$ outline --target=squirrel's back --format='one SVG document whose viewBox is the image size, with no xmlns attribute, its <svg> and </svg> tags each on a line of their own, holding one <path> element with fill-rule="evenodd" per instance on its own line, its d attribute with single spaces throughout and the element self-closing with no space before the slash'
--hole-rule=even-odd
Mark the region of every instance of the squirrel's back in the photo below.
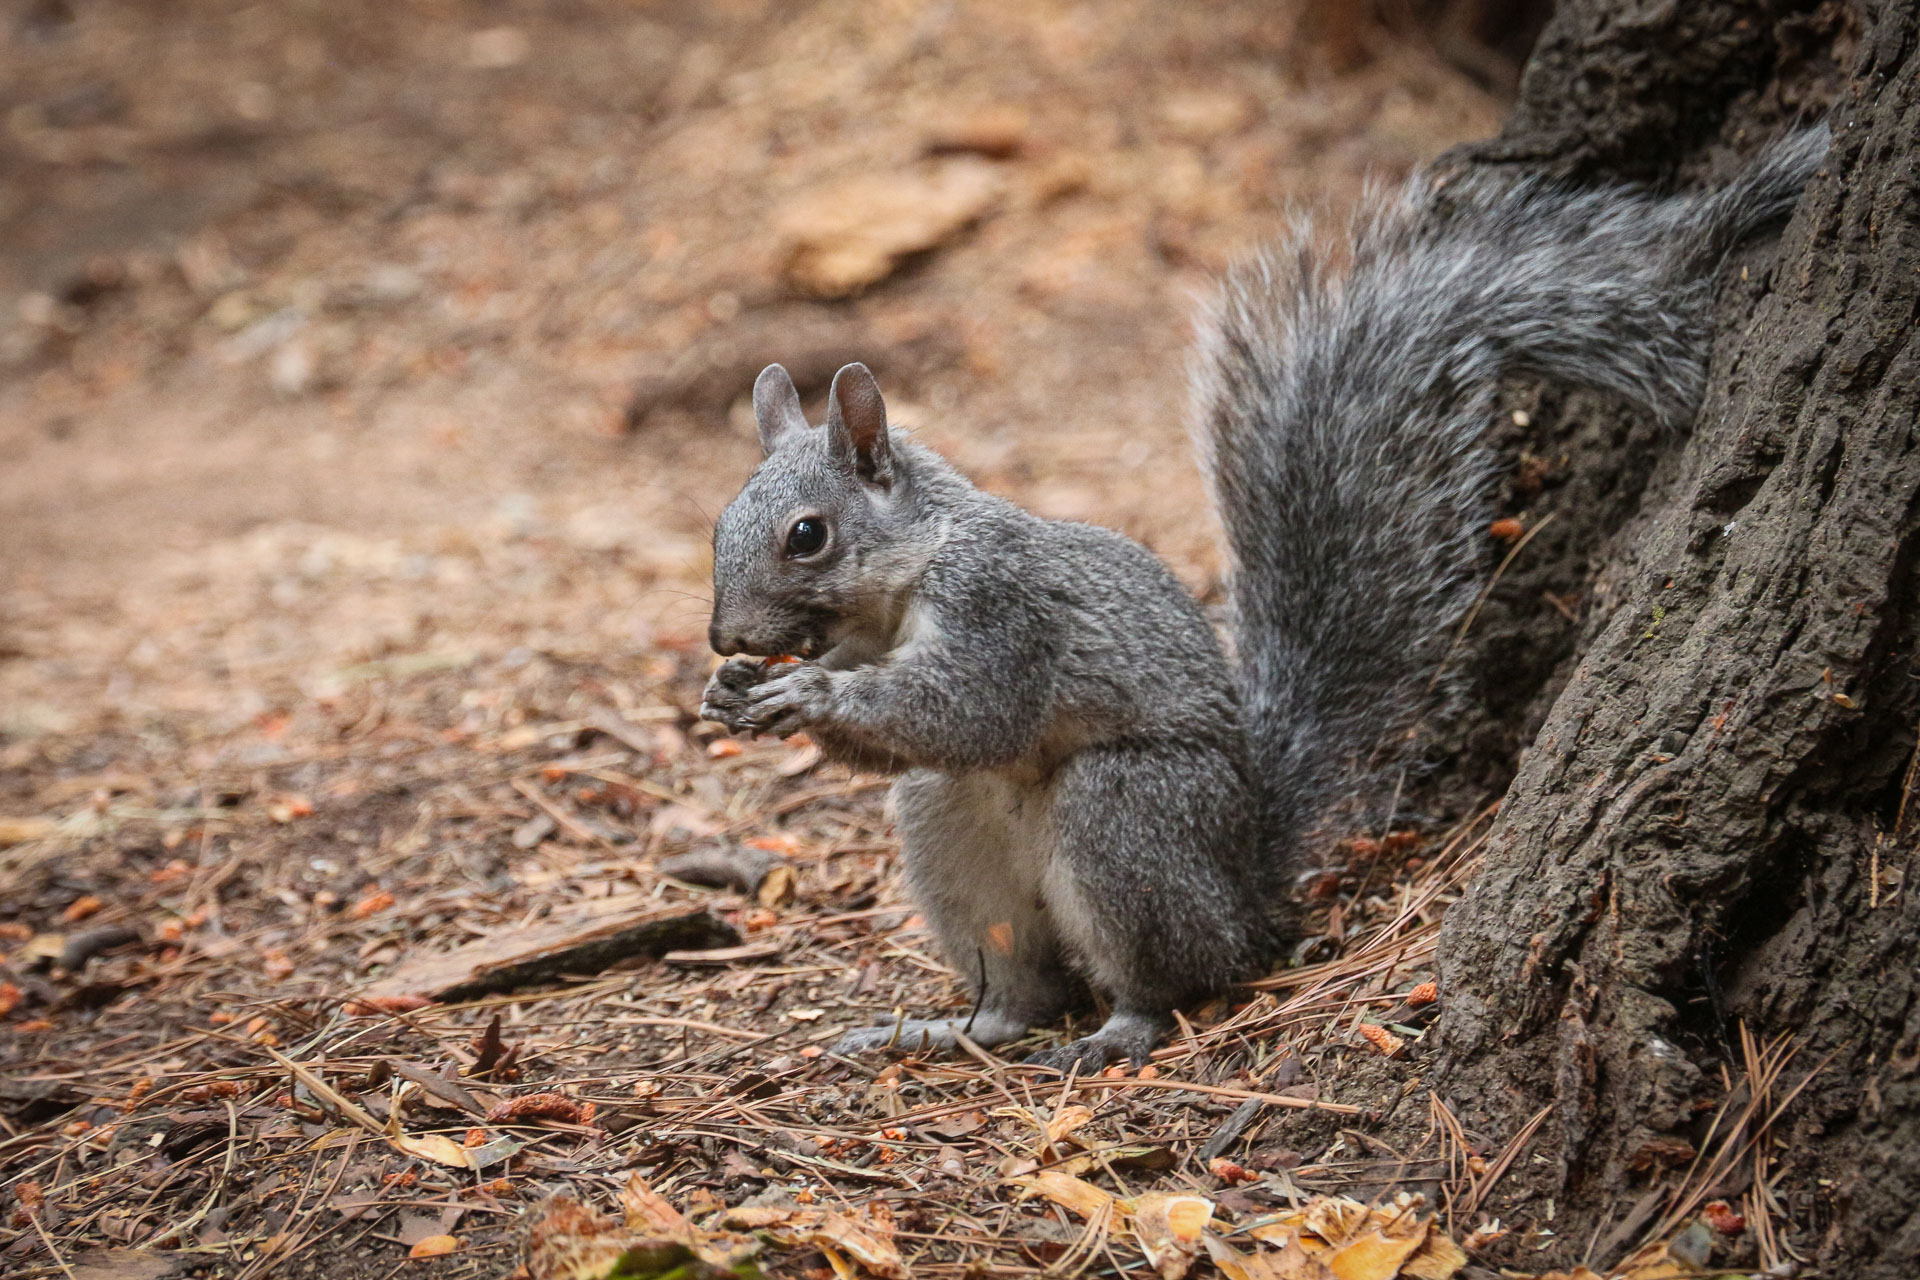
<svg viewBox="0 0 1920 1280">
<path fill-rule="evenodd" d="M 1293 839 L 1384 744 L 1404 734 L 1420 711 L 1446 642 L 1479 585 L 1495 460 L 1482 442 L 1501 375 L 1518 370 L 1607 390 L 1635 402 L 1666 423 L 1683 424 L 1696 410 L 1706 376 L 1712 273 L 1727 249 L 1788 209 L 1828 148 L 1824 126 L 1785 138 L 1724 189 L 1665 198 L 1625 189 L 1577 190 L 1535 181 L 1444 189 L 1417 178 L 1396 197 L 1370 202 L 1348 229 L 1342 252 L 1324 247 L 1309 222 L 1231 273 L 1204 324 L 1194 380 L 1199 445 L 1227 536 L 1236 640 L 1256 773 L 1267 788 L 1274 834 Z"/>
</svg>

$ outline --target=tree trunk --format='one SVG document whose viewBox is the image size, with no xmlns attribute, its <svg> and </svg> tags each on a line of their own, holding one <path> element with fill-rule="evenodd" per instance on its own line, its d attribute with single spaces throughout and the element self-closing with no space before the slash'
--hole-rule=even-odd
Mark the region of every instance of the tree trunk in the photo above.
<svg viewBox="0 0 1920 1280">
<path fill-rule="evenodd" d="M 1829 1275 L 1912 1278 L 1920 1260 L 1920 906 L 1907 883 L 1920 830 L 1920 797 L 1912 797 L 1920 692 L 1920 439 L 1915 331 L 1920 312 L 1920 5 L 1659 0 L 1566 0 L 1540 39 L 1506 135 L 1456 157 L 1460 164 L 1519 167 L 1584 180 L 1723 178 L 1754 145 L 1833 93 L 1834 150 L 1778 243 L 1745 250 L 1728 268 L 1711 390 L 1690 436 L 1661 440 L 1600 406 L 1541 424 L 1548 443 L 1578 439 L 1565 492 L 1514 496 L 1557 512 L 1557 539 L 1502 589 L 1506 614 L 1490 641 L 1520 652 L 1539 641 L 1523 694 L 1485 700 L 1483 732 L 1530 735 L 1476 880 L 1444 923 L 1434 1085 L 1473 1133 L 1509 1137 L 1543 1107 L 1548 1117 L 1504 1185 L 1508 1221 L 1551 1218 L 1557 1244 L 1527 1261 L 1612 1263 L 1659 1216 L 1650 1189 L 1681 1179 L 1689 1147 L 1713 1147 L 1712 1113 L 1746 1066 L 1740 1031 L 1797 1045 L 1773 1101 L 1812 1074 L 1773 1128 L 1779 1214 L 1790 1245 Z M 1755 1169 L 1750 1153 L 1715 1191 L 1738 1204 Z M 1843 84 L 1825 70 L 1836 56 L 1852 60 Z"/>
</svg>

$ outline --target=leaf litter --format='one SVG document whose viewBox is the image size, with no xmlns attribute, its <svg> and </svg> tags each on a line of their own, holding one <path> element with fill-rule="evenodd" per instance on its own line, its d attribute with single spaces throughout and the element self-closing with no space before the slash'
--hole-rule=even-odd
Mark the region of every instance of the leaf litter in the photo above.
<svg viewBox="0 0 1920 1280">
<path fill-rule="evenodd" d="M 957 990 L 891 873 L 877 789 L 828 765 L 783 778 L 790 746 L 748 743 L 736 803 L 710 825 L 658 832 L 635 810 L 631 858 L 557 832 L 536 850 L 543 870 L 506 894 L 448 888 L 424 850 L 487 821 L 509 848 L 518 788 L 476 789 L 475 776 L 532 779 L 552 804 L 603 821 L 576 783 L 583 774 L 642 777 L 693 806 L 709 764 L 692 717 L 702 668 L 677 664 L 669 671 L 559 668 L 525 695 L 534 711 L 623 683 L 625 703 L 675 708 L 689 747 L 663 765 L 597 733 L 535 734 L 515 753 L 418 747 L 396 844 L 419 832 L 422 854 L 393 853 L 380 875 L 396 902 L 378 914 L 315 911 L 304 934 L 186 932 L 167 942 L 131 923 L 137 944 L 86 960 L 86 980 L 161 998 L 185 1016 L 159 1035 L 128 1001 L 110 1000 L 88 1025 L 95 1048 L 67 1056 L 46 1042 L 13 1073 L 59 1103 L 0 1147 L 14 1197 L 15 1239 L 81 1251 L 88 1238 L 292 1265 L 330 1239 L 379 1243 L 414 1205 L 457 1218 L 406 1246 L 440 1265 L 521 1262 L 529 1276 L 784 1274 L 822 1264 L 831 1276 L 962 1276 L 984 1265 L 1017 1273 L 1131 1258 L 1168 1280 L 1208 1266 L 1234 1279 L 1448 1280 L 1466 1256 L 1417 1194 L 1392 1189 L 1423 1169 L 1438 1175 L 1441 1209 L 1471 1218 L 1527 1138 L 1479 1157 L 1465 1134 L 1435 1119 L 1434 1143 L 1401 1160 L 1365 1158 L 1341 1132 L 1386 1102 L 1356 1069 L 1376 1054 L 1357 1028 L 1391 1023 L 1416 1055 L 1439 916 L 1469 873 L 1487 813 L 1431 838 L 1416 870 L 1339 905 L 1339 946 L 1189 1014 L 1148 1066 L 1063 1082 L 1017 1064 L 1055 1030 L 979 1058 L 844 1061 L 824 1049 L 838 1031 L 907 1008 L 959 1008 Z M 649 918 L 700 915 L 749 940 L 712 963 L 673 963 L 641 951 L 462 1000 L 366 994 L 380 976 L 458 954 L 461 972 L 490 937 L 503 955 L 524 954 L 528 913 L 606 924 L 592 904 L 630 900 Z M 645 860 L 739 838 L 774 845 L 793 874 L 790 898 L 650 878 Z M 262 797 L 223 810 L 230 847 L 265 869 L 304 832 L 273 820 Z M 186 911 L 195 878 L 170 876 L 144 899 L 105 894 L 99 915 Z M 1781 1103 L 1766 1091 L 1722 1127 L 1743 1145 L 1701 1163 L 1709 1175 L 1753 1158 L 1755 1125 Z M 43 956 L 22 978 L 53 994 L 74 981 L 29 934 L 8 957 Z M 250 986 L 233 968 L 269 945 L 290 957 L 294 974 Z M 390 709 L 436 698 L 441 677 L 427 674 L 388 690 Z M 1675 1192 L 1668 1232 L 1686 1232 L 1704 1198 Z M 313 788 L 323 797 L 363 767 L 348 754 Z M 138 1184 L 160 1192 L 143 1211 L 108 1208 Z M 1780 1051 L 1754 1051 L 1759 1080 L 1776 1090 Z M 155 827 L 128 823 L 122 841 L 148 841 Z M 332 817 L 324 798 L 307 827 Z"/>
<path fill-rule="evenodd" d="M 177 355 L 196 357 L 188 407 L 261 432 L 255 472 L 164 493 L 169 509 L 209 508 L 202 546 L 161 553 L 137 502 L 125 553 L 11 582 L 0 697 L 0 1273 L 30 1277 L 189 1270 L 224 1276 L 607 1275 L 981 1276 L 1116 1270 L 1258 1276 L 1406 1274 L 1445 1255 L 1437 1219 L 1397 1193 L 1417 1181 L 1472 1243 L 1507 1234 L 1475 1217 L 1527 1143 L 1442 1125 L 1404 1159 L 1364 1148 L 1343 1131 L 1395 1105 L 1378 1071 L 1418 1071 L 1438 921 L 1469 869 L 1484 823 L 1347 845 L 1308 889 L 1307 942 L 1291 966 L 1188 1017 L 1148 1067 L 1063 1083 L 1017 1065 L 1061 1028 L 978 1058 L 842 1061 L 828 1047 L 843 1027 L 965 1004 L 895 878 L 882 781 L 823 764 L 817 747 L 725 739 L 694 716 L 705 667 L 696 596 L 702 525 L 680 498 L 733 483 L 752 448 L 715 428 L 765 359 L 832 366 L 878 348 L 950 422 L 1022 421 L 1069 401 L 1105 425 L 1022 441 L 951 429 L 935 440 L 990 484 L 1049 514 L 1121 521 L 1204 586 L 1211 540 L 1164 487 L 1187 482 L 1174 376 L 1144 395 L 1100 360 L 1144 367 L 1181 323 L 1190 289 L 1301 193 L 1349 196 L 1363 179 L 1492 128 L 1495 104 L 1420 52 L 1394 48 L 1346 75 L 1291 69 L 1285 5 L 1087 27 L 1072 7 L 1042 2 L 956 26 L 934 5 L 825 59 L 771 16 L 731 34 L 667 8 L 643 18 L 593 0 L 577 30 L 546 18 L 473 31 L 417 6 L 363 45 L 352 92 L 429 92 L 449 108 L 425 137 L 511 120 L 485 173 L 400 131 L 364 147 L 325 126 L 272 134 L 278 79 L 324 108 L 335 19 L 321 8 L 259 47 L 279 61 L 228 86 L 237 116 L 206 137 L 274 139 L 273 198 L 209 220 L 168 257 L 82 264 L 101 304 L 37 333 L 51 354 L 30 380 L 1 386 L 12 422 L 164 420 Z M 21 102 L 51 101 L 90 74 L 136 108 L 68 127 L 35 106 L 10 116 L 39 173 L 63 182 L 168 155 L 205 163 L 197 61 L 104 13 L 39 63 L 31 40 L 0 50 Z M 1776 1045 L 1752 1052 L 1753 1088 L 1678 1187 L 1613 1252 L 1683 1266 L 1704 1221 L 1772 1240 L 1768 1124 L 1791 1097 Z M 616 43 L 650 76 L 612 127 L 648 164 L 618 174 L 569 131 L 583 107 L 570 76 L 633 79 Z M 367 530 L 252 519 L 218 500 L 279 477 L 338 501 L 366 489 Z M 841 171 L 926 197 L 871 226 L 832 225 L 819 203 Z M 309 456 L 305 412 L 381 436 L 374 475 Z M 168 28 L 236 77 L 253 52 L 224 44 L 224 10 L 193 3 Z M 597 507 L 574 520 L 497 491 L 506 457 L 563 473 L 554 506 Z M 898 91 L 890 67 L 938 45 L 963 83 Z M 1314 114 L 1314 144 L 1260 122 L 1253 102 L 1293 103 Z M 117 588 L 111 611 L 59 595 L 66 576 Z M 863 6 L 827 4 L 818 31 L 869 31 Z M 884 106 L 857 137 L 835 123 L 861 92 Z M 35 453 L 24 483 L 59 494 L 79 488 Z M 862 298 L 823 308 L 781 297 L 782 282 Z M 673 482 L 626 484 L 628 447 Z M 1155 107 L 1138 73 L 1191 82 Z M 1734 1169 L 1750 1177 L 1735 1206 L 1707 1199 Z M 455 514 L 435 524 L 387 518 L 441 501 Z M 113 50 L 154 51 L 144 76 L 111 61 Z M 62 513 L 25 501 L 2 517 L 55 522 Z M 1074 92 L 1003 85 L 1007 67 Z M 993 374 L 1015 356 L 1039 389 Z"/>
</svg>

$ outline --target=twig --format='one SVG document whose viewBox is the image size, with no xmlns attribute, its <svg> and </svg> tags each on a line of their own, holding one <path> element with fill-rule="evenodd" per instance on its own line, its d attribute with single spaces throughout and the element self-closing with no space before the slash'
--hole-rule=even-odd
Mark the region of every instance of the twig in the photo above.
<svg viewBox="0 0 1920 1280">
<path fill-rule="evenodd" d="M 74 1273 L 40 1222 L 37 1213 L 29 1212 L 27 1218 L 55 1263 L 70 1280 L 74 1280 Z"/>
<path fill-rule="evenodd" d="M 592 844 L 607 848 L 613 847 L 610 841 L 603 835 L 584 825 L 550 800 L 526 778 L 516 777 L 509 782 L 513 789 L 541 808 L 553 821 L 583 843 Z"/>
<path fill-rule="evenodd" d="M 1166 1089 L 1199 1093 L 1211 1096 L 1257 1101 L 1278 1107 L 1301 1110 L 1319 1110 L 1341 1115 L 1365 1115 L 1366 1109 L 1353 1105 L 1290 1097 L 1282 1095 L 1183 1081 L 1133 1077 L 1113 1078 L 1098 1077 L 1079 1081 L 1075 1089 L 1129 1089 L 1133 1088 Z"/>
</svg>

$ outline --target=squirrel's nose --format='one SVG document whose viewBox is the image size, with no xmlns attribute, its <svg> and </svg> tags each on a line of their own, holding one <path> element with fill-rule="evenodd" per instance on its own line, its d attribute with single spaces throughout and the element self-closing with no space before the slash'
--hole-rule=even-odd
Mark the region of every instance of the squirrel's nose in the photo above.
<svg viewBox="0 0 1920 1280">
<path fill-rule="evenodd" d="M 740 652 L 742 645 L 739 637 L 726 635 L 716 623 L 709 627 L 709 640 L 711 648 L 720 656 L 731 656 Z"/>
</svg>

